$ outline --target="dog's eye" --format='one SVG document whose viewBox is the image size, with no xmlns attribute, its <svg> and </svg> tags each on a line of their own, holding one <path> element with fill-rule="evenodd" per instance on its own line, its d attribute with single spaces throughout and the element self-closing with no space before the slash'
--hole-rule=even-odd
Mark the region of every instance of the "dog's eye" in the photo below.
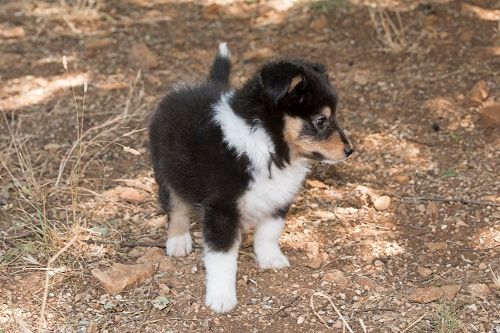
<svg viewBox="0 0 500 333">
<path fill-rule="evenodd" d="M 324 115 L 313 120 L 313 123 L 315 127 L 318 131 L 324 130 L 328 125 L 328 120 Z"/>
<path fill-rule="evenodd" d="M 298 102 L 299 104 L 303 103 L 304 99 L 304 98 L 303 94 L 299 99 Z"/>
</svg>

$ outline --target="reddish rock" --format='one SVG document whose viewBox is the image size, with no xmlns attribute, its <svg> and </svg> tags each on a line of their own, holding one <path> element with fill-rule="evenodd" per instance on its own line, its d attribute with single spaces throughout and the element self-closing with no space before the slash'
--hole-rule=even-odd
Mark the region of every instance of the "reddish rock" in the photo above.
<svg viewBox="0 0 500 333">
<path fill-rule="evenodd" d="M 367 277 L 356 277 L 355 279 L 355 283 L 359 284 L 359 285 L 368 287 L 371 290 L 375 290 L 379 292 L 383 291 L 385 289 L 378 284 L 378 283 Z"/>
<path fill-rule="evenodd" d="M 144 198 L 139 191 L 133 188 L 126 188 L 121 191 L 120 196 L 121 200 L 131 203 L 142 203 L 144 200 Z"/>
<path fill-rule="evenodd" d="M 435 252 L 447 249 L 448 245 L 446 242 L 430 242 L 425 245 L 429 248 L 430 252 Z"/>
<path fill-rule="evenodd" d="M 158 66 L 158 60 L 156 55 L 146 44 L 142 43 L 136 43 L 131 46 L 130 52 L 133 62 L 138 64 L 141 68 L 145 69 L 149 69 L 154 68 Z"/>
<path fill-rule="evenodd" d="M 130 265 L 115 263 L 112 267 L 106 270 L 94 269 L 91 272 L 94 277 L 97 278 L 107 293 L 110 294 L 119 293 L 125 289 L 141 283 L 145 280 L 153 275 L 155 271 L 155 265 L 150 263 Z"/>
<path fill-rule="evenodd" d="M 308 180 L 310 179 L 306 180 L 307 185 L 313 188 L 320 188 L 324 189 L 328 188 L 328 185 L 318 180 Z"/>
<path fill-rule="evenodd" d="M 485 81 L 481 80 L 476 83 L 472 88 L 469 95 L 469 100 L 472 105 L 477 106 L 481 105 L 482 104 L 484 100 L 486 100 L 489 94 L 489 89 Z"/>
<path fill-rule="evenodd" d="M 461 286 L 457 285 L 445 285 L 447 286 L 442 286 L 441 289 L 443 293 L 442 296 L 443 300 L 448 301 L 452 301 L 456 296 L 461 289 Z"/>
<path fill-rule="evenodd" d="M 419 266 L 417 269 L 417 273 L 421 276 L 423 277 L 427 277 L 434 273 L 433 272 L 431 269 Z"/>
<path fill-rule="evenodd" d="M 441 288 L 437 287 L 429 287 L 425 288 L 418 288 L 413 291 L 409 296 L 408 298 L 410 302 L 421 303 L 429 303 L 434 301 L 438 299 L 443 295 L 443 291 Z"/>
<path fill-rule="evenodd" d="M 329 282 L 333 283 L 341 287 L 342 288 L 346 288 L 350 285 L 350 281 L 346 278 L 344 272 L 341 271 L 337 269 L 333 269 L 332 271 L 328 273 L 323 276 L 323 280 Z"/>
<path fill-rule="evenodd" d="M 495 103 L 497 104 L 490 105 L 481 109 L 480 114 L 482 124 L 486 127 L 491 128 L 499 127 L 500 125 L 500 103 Z"/>
<path fill-rule="evenodd" d="M 482 298 L 487 298 L 492 292 L 490 288 L 485 284 L 481 284 L 479 283 L 477 284 L 471 284 L 466 287 L 466 291 L 474 296 Z"/>
<path fill-rule="evenodd" d="M 136 262 L 139 264 L 143 264 L 143 263 L 155 265 L 160 272 L 167 272 L 175 270 L 175 266 L 170 257 L 167 257 L 164 250 L 160 248 L 156 247 L 152 247 L 147 249 L 143 256 L 139 257 Z"/>
<path fill-rule="evenodd" d="M 244 53 L 243 58 L 249 61 L 256 62 L 260 61 L 267 60 L 273 57 L 274 53 L 270 48 L 264 47 L 263 48 L 253 49 L 255 50 L 250 50 Z"/>
<path fill-rule="evenodd" d="M 326 17 L 327 16 L 321 15 L 319 17 L 312 21 L 310 26 L 312 30 L 316 31 L 317 32 L 321 32 L 326 28 L 328 27 L 328 21 Z"/>
</svg>

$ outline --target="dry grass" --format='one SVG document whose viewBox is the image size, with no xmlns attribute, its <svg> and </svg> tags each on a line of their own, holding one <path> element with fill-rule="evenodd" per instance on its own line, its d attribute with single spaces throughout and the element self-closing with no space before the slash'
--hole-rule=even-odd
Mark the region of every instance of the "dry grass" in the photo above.
<svg viewBox="0 0 500 333">
<path fill-rule="evenodd" d="M 399 53 L 407 49 L 408 45 L 405 34 L 405 28 L 400 15 L 397 11 L 391 14 L 385 8 L 375 7 L 370 7 L 368 8 L 371 21 L 374 27 L 380 42 L 384 45 L 384 49 L 394 53 Z"/>
<path fill-rule="evenodd" d="M 83 188 L 85 170 L 97 160 L 102 165 L 100 157 L 115 145 L 134 150 L 124 146 L 119 142 L 145 129 L 130 129 L 126 125 L 137 116 L 136 112 L 141 104 L 143 93 L 141 86 L 141 73 L 139 72 L 130 86 L 129 94 L 124 109 L 119 113 L 90 128 L 84 128 L 88 86 L 86 82 L 80 87 L 72 87 L 75 130 L 74 131 L 74 142 L 61 159 L 56 175 L 47 173 L 47 159 L 40 158 L 40 150 L 37 134 L 26 134 L 23 129 L 23 116 L 19 115 L 16 119 L 11 119 L 3 112 L 4 124 L 8 131 L 10 143 L 0 148 L 0 170 L 4 170 L 11 183 L 11 189 L 15 192 L 13 208 L 21 212 L 21 221 L 14 231 L 26 235 L 15 240 L 15 246 L 11 246 L 3 256 L 0 265 L 9 265 L 31 253 L 36 253 L 38 261 L 42 262 L 74 236 L 76 230 L 81 228 L 86 229 L 86 220 L 79 212 L 79 195 Z M 67 74 L 71 74 L 66 60 L 63 56 L 63 66 Z M 54 211 L 62 211 L 65 218 L 55 216 Z"/>
<path fill-rule="evenodd" d="M 455 309 L 451 306 L 446 304 L 442 304 L 439 308 L 435 320 L 435 332 L 440 333 L 454 333 L 459 332 L 461 325 L 459 320 Z"/>
</svg>

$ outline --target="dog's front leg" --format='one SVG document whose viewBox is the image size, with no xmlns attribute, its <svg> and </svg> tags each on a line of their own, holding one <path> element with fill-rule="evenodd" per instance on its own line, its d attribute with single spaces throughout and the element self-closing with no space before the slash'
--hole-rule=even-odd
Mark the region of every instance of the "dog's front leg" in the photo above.
<svg viewBox="0 0 500 333">
<path fill-rule="evenodd" d="M 240 242 L 240 230 L 237 210 L 235 206 L 229 205 L 205 207 L 204 230 L 204 236 L 205 240 L 204 249 L 204 261 L 206 273 L 206 293 L 205 304 L 215 311 L 221 313 L 227 312 L 233 309 L 237 305 L 236 288 L 237 260 Z"/>
<path fill-rule="evenodd" d="M 285 223 L 284 217 L 270 217 L 259 222 L 256 227 L 254 235 L 254 250 L 259 267 L 263 269 L 270 269 L 274 268 L 278 269 L 290 266 L 288 259 L 282 252 L 279 245 L 279 239 Z"/>
</svg>

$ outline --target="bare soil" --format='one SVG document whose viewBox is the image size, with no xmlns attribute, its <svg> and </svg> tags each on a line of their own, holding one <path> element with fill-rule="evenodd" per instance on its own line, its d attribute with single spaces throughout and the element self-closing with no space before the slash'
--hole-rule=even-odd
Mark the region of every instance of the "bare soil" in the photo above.
<svg viewBox="0 0 500 333">
<path fill-rule="evenodd" d="M 144 1 L 3 1 L 0 9 L 0 155 L 0 332 L 33 332 L 39 328 L 46 274 L 50 275 L 42 332 L 172 332 L 195 331 L 234 332 L 348 332 L 338 313 L 347 321 L 353 332 L 489 332 L 500 325 L 500 143 L 498 113 L 500 98 L 500 3 L 496 1 L 331 1 Z M 240 250 L 238 278 L 238 307 L 227 315 L 216 315 L 205 307 L 200 223 L 193 219 L 194 252 L 183 259 L 164 258 L 152 276 L 118 294 L 108 295 L 90 271 L 109 268 L 113 263 L 133 264 L 156 249 L 143 244 L 163 244 L 166 234 L 148 156 L 146 127 L 149 115 L 169 86 L 178 80 L 193 80 L 205 77 L 219 42 L 226 41 L 232 53 L 234 86 L 239 86 L 261 63 L 275 56 L 301 56 L 325 63 L 340 96 L 339 119 L 355 144 L 355 153 L 347 162 L 335 166 L 315 165 L 289 215 L 281 245 L 292 265 L 283 271 L 259 271 L 248 239 Z M 92 131 L 81 141 L 89 143 L 79 158 L 74 152 L 60 173 L 61 162 L 74 144 L 79 126 Z M 78 240 L 46 270 L 47 262 L 76 234 Z M 384 194 L 391 199 L 387 210 L 376 210 L 373 202 Z M 125 188 L 134 188 L 140 196 L 131 199 L 121 196 Z M 151 302 L 161 295 L 170 301 L 163 309 Z M 393 22 L 395 28 L 390 39 L 383 30 Z M 63 69 L 62 56 L 66 57 L 68 70 Z M 75 107 L 82 116 L 77 123 Z M 493 116 L 484 116 L 489 107 Z"/>
</svg>

